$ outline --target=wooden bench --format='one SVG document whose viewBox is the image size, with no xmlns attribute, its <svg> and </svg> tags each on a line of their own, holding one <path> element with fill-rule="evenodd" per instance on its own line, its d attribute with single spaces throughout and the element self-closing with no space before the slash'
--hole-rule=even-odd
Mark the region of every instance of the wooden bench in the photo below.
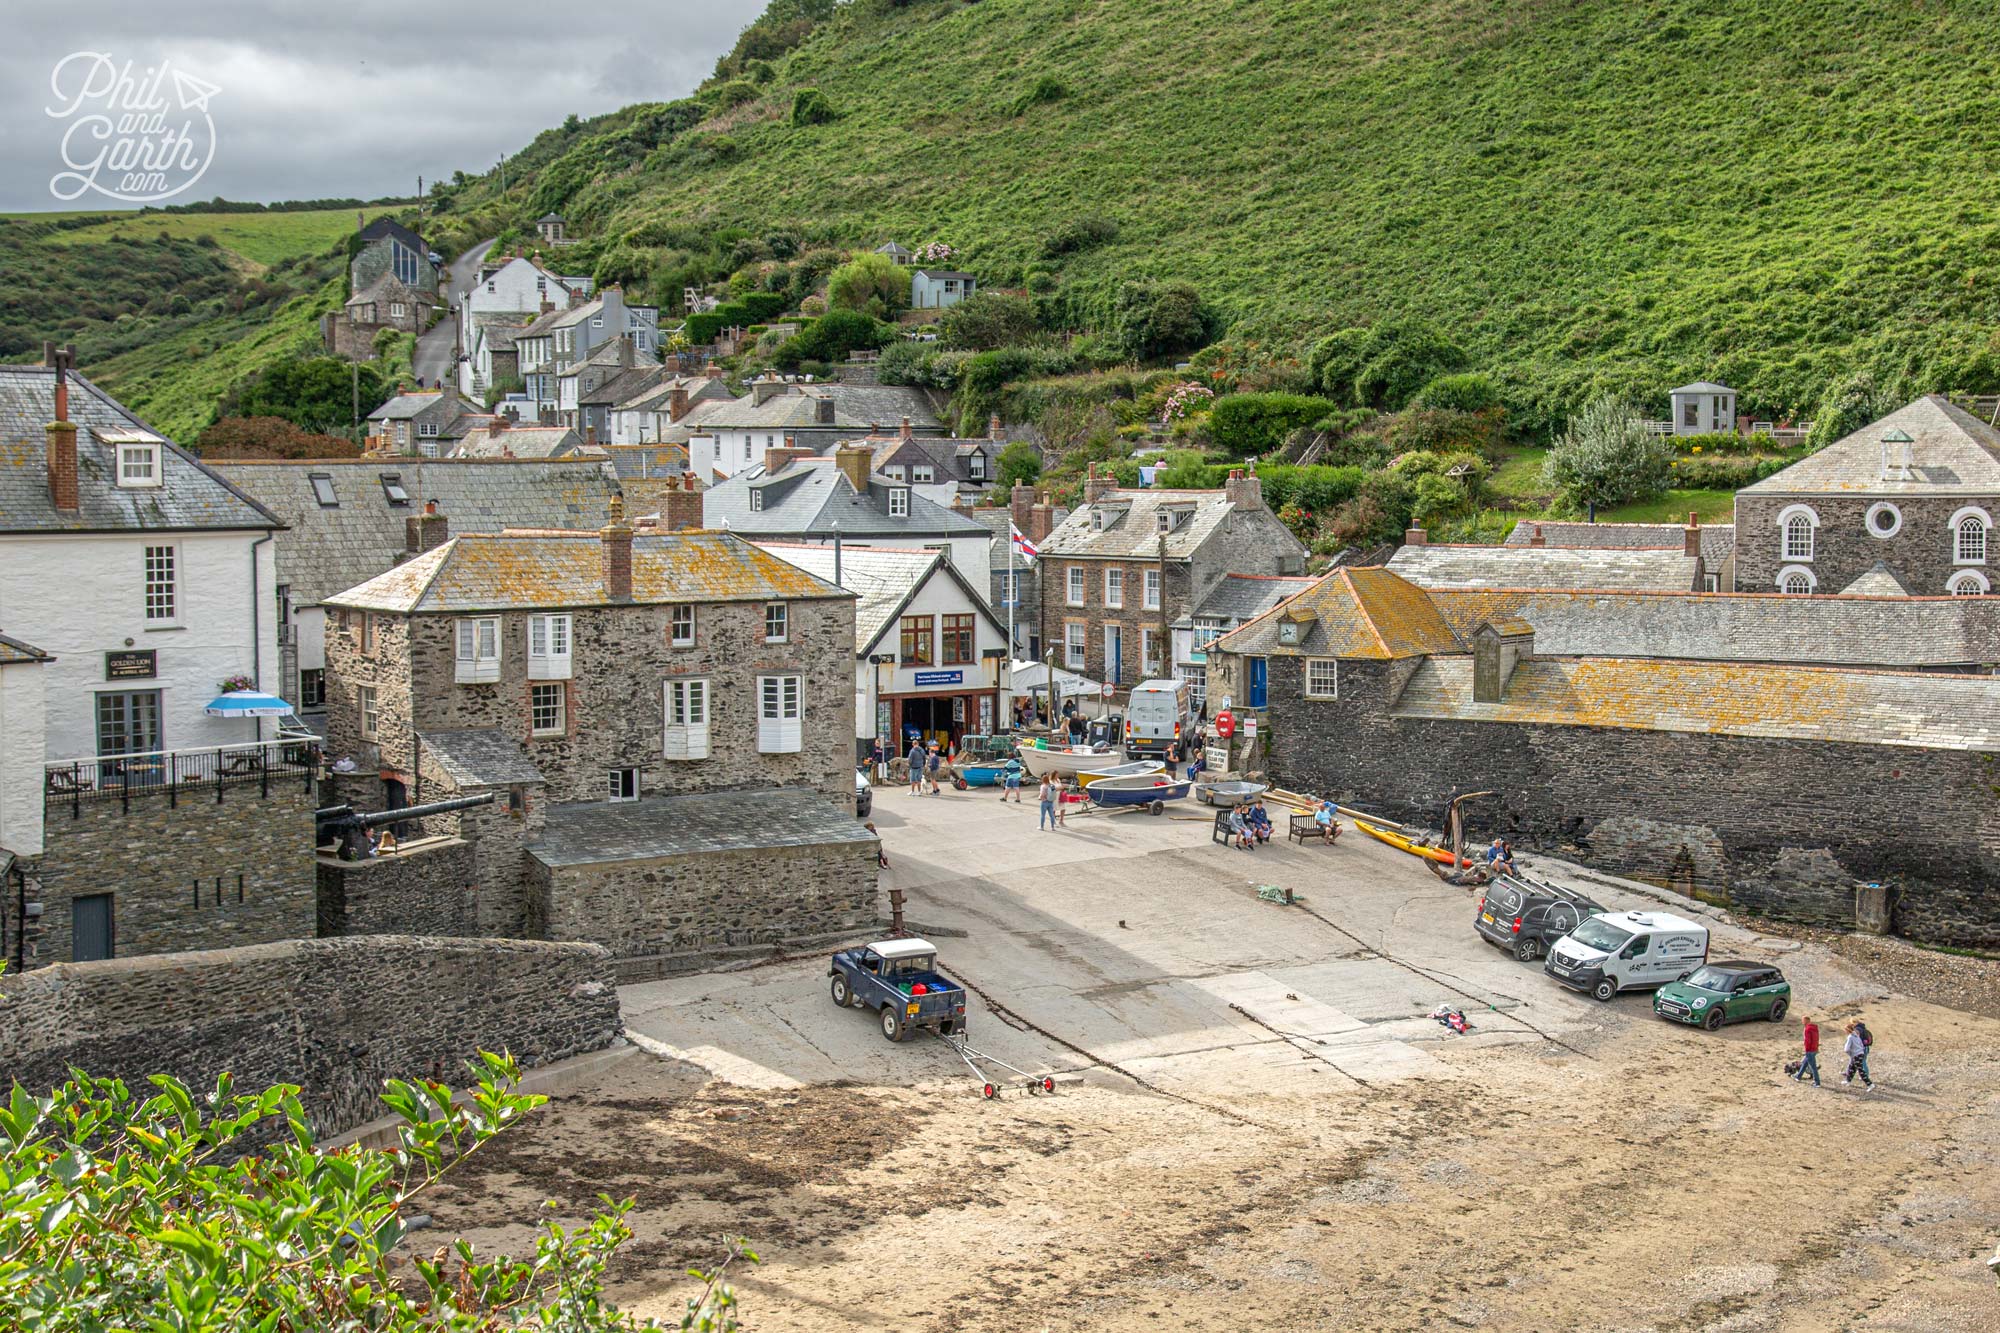
<svg viewBox="0 0 2000 1333">
<path fill-rule="evenodd" d="M 1215 812 L 1211 839 L 1212 843 L 1219 843 L 1230 845 L 1235 835 L 1230 825 L 1230 810 L 1222 809 Z"/>
<path fill-rule="evenodd" d="M 1303 843 L 1309 840 L 1325 840 L 1325 833 L 1314 814 L 1292 814 L 1288 820 L 1288 838 Z M 1339 836 L 1335 825 L 1335 837 Z"/>
</svg>

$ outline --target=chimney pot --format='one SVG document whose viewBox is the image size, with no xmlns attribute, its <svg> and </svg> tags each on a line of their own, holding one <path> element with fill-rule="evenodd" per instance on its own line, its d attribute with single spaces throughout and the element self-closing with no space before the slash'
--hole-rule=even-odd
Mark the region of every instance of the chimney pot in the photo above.
<svg viewBox="0 0 2000 1333">
<path fill-rule="evenodd" d="M 1701 537 L 1698 513 L 1691 511 L 1684 529 L 1684 555 L 1690 557 L 1699 557 L 1701 553 Z"/>
<path fill-rule="evenodd" d="M 1224 490 L 1226 499 L 1235 510 L 1250 511 L 1261 509 L 1263 505 L 1261 482 L 1253 473 L 1246 475 L 1242 469 L 1233 469 L 1225 484 Z"/>
</svg>

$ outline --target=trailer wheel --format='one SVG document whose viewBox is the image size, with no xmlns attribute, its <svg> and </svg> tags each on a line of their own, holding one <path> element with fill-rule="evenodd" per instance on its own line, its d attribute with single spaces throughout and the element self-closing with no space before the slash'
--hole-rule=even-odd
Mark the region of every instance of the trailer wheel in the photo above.
<svg viewBox="0 0 2000 1333">
<path fill-rule="evenodd" d="M 1052 1077 L 1044 1076 L 1040 1083 L 1040 1086 L 1043 1092 L 1053 1094 L 1055 1090 L 1055 1085 Z"/>
<path fill-rule="evenodd" d="M 1213 796 L 1197 788 L 1195 792 L 1195 798 L 1198 804 L 1213 805 Z"/>
<path fill-rule="evenodd" d="M 997 1089 L 994 1084 L 988 1082 L 983 1085 L 982 1090 L 982 1096 L 986 1099 L 993 1099 L 997 1097 Z"/>
<path fill-rule="evenodd" d="M 840 1008 L 852 1007 L 855 1000 L 845 975 L 837 974 L 832 979 L 830 989 L 832 1001 Z"/>
<path fill-rule="evenodd" d="M 884 1038 L 892 1042 L 901 1042 L 904 1037 L 904 1027 L 898 1014 L 893 1006 L 886 1006 L 881 1010 L 880 1023 Z"/>
<path fill-rule="evenodd" d="M 1149 805 L 1149 813 L 1154 816 L 1158 816 L 1163 814 L 1165 809 L 1164 801 L 1156 800 Z"/>
</svg>

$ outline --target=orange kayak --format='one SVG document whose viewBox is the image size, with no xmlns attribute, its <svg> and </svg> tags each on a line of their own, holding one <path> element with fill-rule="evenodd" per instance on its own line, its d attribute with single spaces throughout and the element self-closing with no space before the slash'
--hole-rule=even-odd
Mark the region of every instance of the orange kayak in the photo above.
<svg viewBox="0 0 2000 1333">
<path fill-rule="evenodd" d="M 1454 864 L 1455 859 L 1449 850 L 1424 846 L 1400 834 L 1374 826 L 1357 818 L 1352 821 L 1361 832 L 1397 849 L 1449 866 Z M 1469 858 L 1458 858 L 1457 864 L 1467 866 L 1474 864 Z"/>
</svg>

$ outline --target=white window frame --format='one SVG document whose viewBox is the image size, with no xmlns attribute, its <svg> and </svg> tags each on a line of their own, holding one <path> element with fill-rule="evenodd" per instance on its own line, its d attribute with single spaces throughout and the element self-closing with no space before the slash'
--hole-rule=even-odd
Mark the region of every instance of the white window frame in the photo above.
<svg viewBox="0 0 2000 1333">
<path fill-rule="evenodd" d="M 1981 596 L 1990 594 L 1991 585 L 1987 575 L 1977 569 L 1968 568 L 1958 572 L 1948 581 L 1947 592 L 1954 596 Z"/>
<path fill-rule="evenodd" d="M 1067 622 L 1064 626 L 1065 668 L 1073 671 L 1082 670 L 1086 666 L 1087 654 L 1086 625 L 1076 622 Z"/>
<path fill-rule="evenodd" d="M 1869 535 L 1880 540 L 1885 540 L 1896 536 L 1900 531 L 1903 524 L 1903 517 L 1897 506 L 1886 501 L 1876 503 L 1870 506 L 1866 513 L 1864 525 Z M 1876 521 L 1879 515 L 1888 514 L 1890 521 L 1888 527 L 1878 527 Z"/>
<path fill-rule="evenodd" d="M 356 694 L 360 733 L 362 740 L 372 742 L 379 739 L 380 717 L 376 689 L 372 686 L 358 686 Z"/>
<path fill-rule="evenodd" d="M 1304 662 L 1304 696 L 1310 699 L 1338 699 L 1338 660 L 1331 658 L 1306 658 Z"/>
<path fill-rule="evenodd" d="M 142 489 L 159 488 L 163 483 L 161 445 L 149 442 L 122 442 L 116 445 L 117 468 L 116 485 L 124 489 Z"/>
<path fill-rule="evenodd" d="M 669 760 L 702 760 L 709 756 L 709 731 L 712 708 L 709 680 L 704 677 L 672 678 L 663 683 L 664 726 L 663 757 Z"/>
<path fill-rule="evenodd" d="M 407 313 L 406 305 L 402 302 L 390 302 L 390 314 L 392 318 L 398 318 L 405 317 Z"/>
<path fill-rule="evenodd" d="M 567 733 L 568 710 L 567 683 L 560 680 L 533 680 L 528 687 L 530 734 L 537 737 L 558 736 Z M 547 697 L 549 691 L 554 691 L 555 706 L 555 719 L 553 725 L 544 725 L 539 715 L 546 707 L 539 699 Z"/>
<path fill-rule="evenodd" d="M 913 465 L 911 471 L 911 479 L 914 484 L 931 484 L 934 480 L 934 470 L 932 466 L 926 465 Z"/>
<path fill-rule="evenodd" d="M 1779 549 L 1780 559 L 1788 563 L 1812 563 L 1816 550 L 1816 533 L 1821 521 L 1815 511 L 1805 505 L 1791 505 L 1782 511 L 1776 518 L 1780 540 Z M 1803 550 L 1794 545 L 1793 537 L 1802 530 L 1804 534 Z"/>
<path fill-rule="evenodd" d="M 1140 630 L 1141 640 L 1141 665 L 1144 676 L 1149 679 L 1159 677 L 1162 666 L 1158 654 L 1158 635 L 1156 630 L 1150 627 L 1142 626 Z"/>
<path fill-rule="evenodd" d="M 679 647 L 695 646 L 697 630 L 695 605 L 690 603 L 672 605 L 669 610 L 669 623 L 668 634 L 670 646 Z M 681 632 L 685 621 L 685 637 Z"/>
<path fill-rule="evenodd" d="M 1148 569 L 1143 571 L 1142 584 L 1142 610 L 1158 610 L 1161 606 L 1162 584 L 1161 571 L 1157 569 Z"/>
<path fill-rule="evenodd" d="M 784 643 L 789 641 L 789 604 L 784 602 L 771 602 L 764 605 L 764 627 L 763 642 L 768 643 Z M 775 625 L 776 633 L 772 633 Z"/>
<path fill-rule="evenodd" d="M 178 547 L 172 544 L 148 544 L 142 547 L 142 604 L 144 619 L 148 628 L 170 627 L 180 624 L 179 569 Z"/>
<path fill-rule="evenodd" d="M 1975 506 L 1966 506 L 1954 512 L 1948 525 L 1954 566 L 1985 566 L 1991 553 L 1993 521 L 1986 509 Z M 1976 532 L 1976 551 L 1967 544 L 1967 535 Z"/>
<path fill-rule="evenodd" d="M 802 749 L 803 678 L 795 674 L 758 676 L 758 749 L 760 753 L 799 753 Z"/>
<path fill-rule="evenodd" d="M 1123 609 L 1123 568 L 1112 566 L 1104 569 L 1103 588 L 1103 606 L 1108 609 Z"/>
<path fill-rule="evenodd" d="M 438 423 L 434 421 L 420 421 L 418 425 L 418 435 L 422 438 L 435 438 L 441 433 Z"/>
<path fill-rule="evenodd" d="M 910 510 L 910 491 L 901 487 L 893 487 L 888 490 L 888 512 L 890 517 L 901 518 L 908 517 Z"/>
<path fill-rule="evenodd" d="M 1817 591 L 1817 580 L 1812 570 L 1802 565 L 1793 564 L 1782 567 L 1776 578 L 1776 587 L 1779 592 L 1794 595 L 1801 595 L 1801 590 L 1789 588 L 1787 584 L 1795 578 L 1802 578 L 1806 584 L 1803 594 L 1808 595 Z"/>
<path fill-rule="evenodd" d="M 572 679 L 573 620 L 568 612 L 530 615 L 527 623 L 528 645 L 528 675 L 530 680 L 555 681 Z"/>
<path fill-rule="evenodd" d="M 459 618 L 455 623 L 455 683 L 490 683 L 499 681 L 502 661 L 501 620 L 499 616 Z"/>
<path fill-rule="evenodd" d="M 1003 606 L 1019 605 L 1020 579 L 1020 570 L 1002 570 L 997 572 L 999 580 L 999 604 Z"/>
<path fill-rule="evenodd" d="M 985 463 L 983 451 L 975 451 L 967 456 L 968 477 L 975 480 L 985 480 Z"/>
<path fill-rule="evenodd" d="M 749 508 L 750 512 L 762 512 L 764 496 L 760 489 L 752 488 L 748 492 Z"/>
<path fill-rule="evenodd" d="M 639 800 L 639 770 L 635 765 L 607 770 L 607 801 L 611 803 L 628 803 Z"/>
<path fill-rule="evenodd" d="M 1082 565 L 1071 565 L 1067 567 L 1066 584 L 1066 605 L 1078 607 L 1085 605 L 1086 571 Z"/>
</svg>

